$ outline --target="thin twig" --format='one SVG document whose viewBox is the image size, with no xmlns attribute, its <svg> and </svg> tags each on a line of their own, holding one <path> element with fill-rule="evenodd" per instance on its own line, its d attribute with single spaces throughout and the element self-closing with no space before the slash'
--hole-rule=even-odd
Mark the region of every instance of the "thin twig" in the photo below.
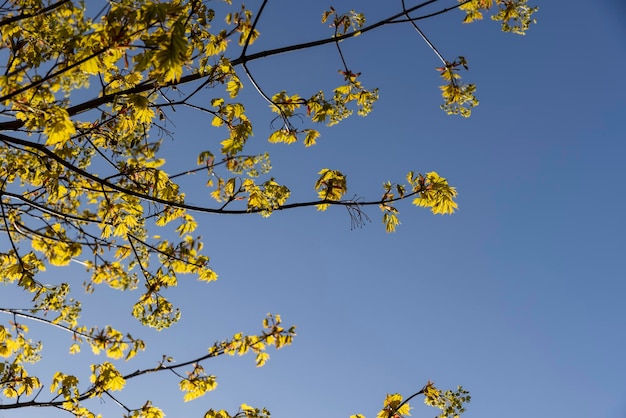
<svg viewBox="0 0 626 418">
<path fill-rule="evenodd" d="M 420 35 L 422 38 L 438 57 L 444 65 L 448 64 L 441 54 L 430 40 L 426 36 L 425 34 L 417 25 L 411 18 L 409 14 L 406 10 L 405 4 L 405 0 L 401 0 L 404 13 L 408 20 L 408 21 Z"/>
</svg>

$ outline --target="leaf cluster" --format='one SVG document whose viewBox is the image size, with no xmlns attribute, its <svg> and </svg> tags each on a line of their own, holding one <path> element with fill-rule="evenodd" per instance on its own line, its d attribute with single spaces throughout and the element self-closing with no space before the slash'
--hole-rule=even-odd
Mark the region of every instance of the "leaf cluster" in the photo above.
<svg viewBox="0 0 626 418">
<path fill-rule="evenodd" d="M 469 2 L 462 2 L 460 8 L 466 12 L 464 23 L 470 23 L 476 20 L 481 20 L 483 17 L 483 12 L 490 10 L 494 7 L 494 1 L 497 8 L 497 13 L 491 16 L 491 20 L 501 22 L 502 31 L 521 35 L 525 35 L 531 24 L 537 21 L 531 16 L 538 11 L 538 7 L 533 7 L 529 6 L 527 0 L 474 0 Z"/>
</svg>

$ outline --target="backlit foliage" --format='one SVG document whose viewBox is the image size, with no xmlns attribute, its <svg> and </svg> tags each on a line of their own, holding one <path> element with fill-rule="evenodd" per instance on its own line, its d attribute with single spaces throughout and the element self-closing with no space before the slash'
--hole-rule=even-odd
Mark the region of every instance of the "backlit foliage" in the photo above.
<svg viewBox="0 0 626 418">
<path fill-rule="evenodd" d="M 345 206 L 355 220 L 367 206 L 380 206 L 386 231 L 393 232 L 399 224 L 397 204 L 405 198 L 437 215 L 455 212 L 457 190 L 436 172 L 408 173 L 406 184 L 385 182 L 381 199 L 347 198 L 348 176 L 335 169 L 322 168 L 311 188 L 311 200 L 291 203 L 289 186 L 270 176 L 270 154 L 247 152 L 257 118 L 247 113 L 240 91 L 253 87 L 275 115 L 269 143 L 316 145 L 324 126 L 333 126 L 355 113 L 364 117 L 372 111 L 379 94 L 344 58 L 342 41 L 386 25 L 411 24 L 441 60 L 443 111 L 468 117 L 477 103 L 474 84 L 462 84 L 458 71 L 469 69 L 464 56 L 448 62 L 415 23 L 423 18 L 461 8 L 466 24 L 491 13 L 505 31 L 522 34 L 529 28 L 535 9 L 522 0 L 472 0 L 437 9 L 434 1 L 396 10 L 388 4 L 390 17 L 370 24 L 358 10 L 319 9 L 326 36 L 313 42 L 251 53 L 248 48 L 262 35 L 258 28 L 267 0 L 253 9 L 230 1 L 174 0 L 105 0 L 84 2 L 64 0 L 13 0 L 0 4 L 0 216 L 0 283 L 27 292 L 32 303 L 22 308 L 0 307 L 10 321 L 0 326 L 0 410 L 52 406 L 79 417 L 95 417 L 84 401 L 127 389 L 130 381 L 146 374 L 168 371 L 176 374 L 183 401 L 190 401 L 216 389 L 218 377 L 205 373 L 204 362 L 217 356 L 253 354 L 259 368 L 269 360 L 268 347 L 281 348 L 292 343 L 295 327 L 284 328 L 279 315 L 268 315 L 258 335 L 238 334 L 218 342 L 196 358 L 179 362 L 167 356 L 149 368 L 128 372 L 124 362 L 145 350 L 145 342 L 108 325 L 90 326 L 81 322 L 81 301 L 75 280 L 48 283 L 42 279 L 47 268 L 77 263 L 85 267 L 84 291 L 93 292 L 100 284 L 122 292 L 134 292 L 136 302 L 128 309 L 141 324 L 161 331 L 180 319 L 180 309 L 167 299 L 167 289 L 177 286 L 181 275 L 192 275 L 204 283 L 217 280 L 196 230 L 202 213 L 270 216 L 277 211 L 314 205 L 320 212 L 335 206 Z M 334 85 L 307 94 L 287 91 L 267 92 L 247 66 L 256 59 L 327 44 L 336 46 L 338 74 L 328 74 Z M 206 126 L 222 137 L 198 155 L 197 166 L 167 173 L 161 143 L 171 135 L 167 123 L 175 110 L 194 111 L 206 117 Z M 69 353 L 78 353 L 85 347 L 103 359 L 90 367 L 88 381 L 60 370 L 49 376 L 31 376 L 29 366 L 42 358 L 42 343 L 29 337 L 25 321 L 42 322 L 69 336 Z M 419 392 L 428 404 L 442 410 L 440 417 L 456 417 L 469 397 L 464 390 L 441 392 L 430 383 Z M 161 418 L 165 413 L 150 400 L 127 406 L 116 400 L 128 417 Z M 205 418 L 269 417 L 269 411 L 242 404 L 238 411 L 208 410 Z M 398 395 L 388 395 L 378 418 L 408 416 L 410 406 Z M 184 180 L 202 173 L 207 199 L 198 204 L 189 203 Z M 47 400 L 41 392 L 45 385 L 53 395 Z M 420 15 L 424 6 L 435 7 Z"/>
</svg>

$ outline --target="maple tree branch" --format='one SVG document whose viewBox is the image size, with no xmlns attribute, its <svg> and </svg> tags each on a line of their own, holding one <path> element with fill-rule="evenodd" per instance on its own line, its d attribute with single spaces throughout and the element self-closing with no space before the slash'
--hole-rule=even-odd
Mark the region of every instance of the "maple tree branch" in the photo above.
<svg viewBox="0 0 626 418">
<path fill-rule="evenodd" d="M 111 48 L 110 46 L 96 51 L 86 57 L 64 67 L 58 71 L 52 72 L 52 69 L 58 66 L 56 63 L 45 76 L 27 85 L 17 89 L 1 97 L 0 98 L 0 103 L 9 100 L 18 95 L 31 89 L 39 87 L 51 79 L 60 75 L 78 66 L 79 66 L 93 58 L 97 57 Z M 1 126 L 0 130 L 4 130 Z M 21 126 L 23 125 L 23 121 Z"/>
<path fill-rule="evenodd" d="M 430 382 L 417 392 L 408 397 L 397 406 L 394 410 L 390 411 L 389 417 L 390 416 L 391 417 L 395 416 L 396 412 L 406 404 L 412 399 L 417 396 L 421 394 L 424 394 L 426 389 L 430 384 Z"/>
<path fill-rule="evenodd" d="M 291 132 L 294 129 L 292 125 L 280 104 L 275 102 L 267 95 L 256 81 L 249 70 L 247 64 L 242 62 L 242 67 L 245 73 L 254 87 L 261 96 L 271 105 L 277 108 L 280 114 L 280 117 L 283 121 L 283 128 Z"/>
<path fill-rule="evenodd" d="M 38 317 L 37 316 L 21 312 L 21 311 L 26 310 L 31 311 L 35 308 L 24 309 L 8 308 L 0 308 L 0 312 L 27 319 L 32 321 L 46 324 L 60 329 L 74 335 L 79 335 L 87 339 L 93 340 L 96 339 L 88 334 L 77 331 L 69 327 L 56 323 L 51 320 L 46 319 Z"/>
<path fill-rule="evenodd" d="M 237 66 L 247 62 L 276 55 L 315 47 L 348 39 L 388 24 L 399 23 L 398 19 L 412 12 L 436 2 L 440 0 L 428 0 L 361 29 L 336 37 L 327 38 L 268 50 L 241 56 L 231 61 L 232 66 Z M 146 92 L 154 89 L 154 80 L 148 80 L 134 87 L 114 93 L 107 94 L 67 108 L 69 116 L 74 116 L 83 112 L 96 108 L 101 105 L 113 102 L 117 96 Z M 177 81 L 166 83 L 163 87 L 178 86 L 202 79 L 208 75 L 202 73 L 196 73 L 183 76 Z M 9 122 L 0 123 L 0 131 L 16 130 L 23 126 L 24 122 L 20 120 L 14 120 Z M 0 98 L 0 102 L 41 84 L 47 80 L 41 79 L 30 85 L 8 94 Z M 455 7 L 450 7 L 432 15 L 445 13 L 473 0 L 467 0 Z M 78 62 L 81 63 L 106 51 L 101 50 Z M 410 20 L 418 20 L 423 17 L 417 17 Z M 79 63 L 74 63 L 73 67 Z"/>
<path fill-rule="evenodd" d="M 134 411 L 127 407 L 127 406 L 112 395 L 111 395 L 110 391 L 106 390 L 103 393 L 105 394 L 115 403 L 129 413 Z"/>
<path fill-rule="evenodd" d="M 58 70 L 53 72 L 53 70 L 61 64 L 66 64 L 66 62 L 58 62 L 58 57 L 56 63 L 49 69 L 45 76 L 33 81 L 29 84 L 0 97 L 0 103 L 11 99 L 19 94 L 34 88 L 38 88 L 46 82 L 71 70 L 94 58 L 95 58 L 108 51 L 119 46 L 117 43 L 120 39 L 115 39 L 113 44 L 104 47 L 95 51 L 86 57 L 81 59 Z M 145 28 L 128 35 L 129 36 L 133 36 L 148 30 L 152 27 L 152 24 L 147 24 Z M 120 94 L 119 92 L 108 96 L 116 97 Z M 2 123 L 0 125 L 0 131 L 5 130 Z M 12 121 L 15 122 L 22 122 L 22 127 L 23 125 L 23 121 Z M 89 108 L 92 109 L 98 106 L 96 106 Z"/>
<path fill-rule="evenodd" d="M 142 257 L 140 257 L 138 252 L 135 246 L 130 238 L 131 234 L 127 232 L 126 237 L 126 241 L 129 243 L 136 260 L 137 260 L 140 269 L 148 285 L 152 286 L 151 285 L 150 273 L 147 271 L 142 262 Z M 158 292 L 153 292 L 158 295 Z"/>
<path fill-rule="evenodd" d="M 23 196 L 15 193 L 4 191 L 0 191 L 0 196 L 7 196 L 23 202 L 26 205 L 30 207 L 35 208 L 43 212 L 63 219 L 67 221 L 71 220 L 88 223 L 95 223 L 100 224 L 115 225 L 107 221 L 104 221 L 100 219 L 91 219 L 78 216 L 61 212 L 47 207 Z"/>
<path fill-rule="evenodd" d="M 161 204 L 175 208 L 184 209 L 197 212 L 217 214 L 227 214 L 232 215 L 258 213 L 268 210 L 267 208 L 242 209 L 238 210 L 213 208 L 171 201 L 149 195 L 125 188 L 105 180 L 78 167 L 66 161 L 47 148 L 44 144 L 35 143 L 17 138 L 10 137 L 0 133 L 0 140 L 36 149 L 51 159 L 57 162 L 71 171 L 97 183 L 102 186 L 149 202 Z M 352 206 L 356 203 L 351 200 L 333 200 L 323 199 L 323 200 L 294 203 L 282 205 L 272 208 L 275 211 L 325 204 L 339 206 Z M 359 202 L 358 204 L 362 206 L 378 205 L 402 200 L 417 194 L 418 191 L 396 198 Z"/>
<path fill-rule="evenodd" d="M 169 180 L 179 177 L 195 173 L 201 171 L 205 170 L 210 171 L 214 168 L 220 165 L 225 164 L 232 160 L 240 158 L 250 158 L 256 156 L 250 155 L 240 155 L 238 156 L 230 156 L 223 159 L 220 162 L 208 164 L 208 165 L 191 169 L 174 174 L 169 176 Z"/>
<path fill-rule="evenodd" d="M 201 268 L 206 267 L 203 265 L 198 263 L 194 263 L 188 260 L 183 259 L 172 254 L 169 254 L 151 245 L 132 234 L 128 233 L 127 235 L 129 242 L 131 238 L 135 240 L 145 246 L 150 251 L 154 253 L 159 254 L 170 259 L 183 262 L 189 265 L 195 266 Z"/>
<path fill-rule="evenodd" d="M 212 347 L 216 350 L 188 361 L 167 366 L 164 365 L 167 358 L 164 356 L 162 361 L 155 368 L 140 369 L 128 374 L 121 376 L 125 381 L 145 374 L 154 373 L 164 371 L 173 371 L 180 368 L 201 362 L 205 360 L 225 354 L 230 342 L 226 340 L 219 343 L 215 343 Z M 61 407 L 67 400 L 58 401 L 52 400 L 39 402 L 31 399 L 31 401 L 17 402 L 10 404 L 0 404 L 0 410 L 7 409 L 14 409 L 28 407 Z M 93 385 L 84 392 L 75 398 L 70 399 L 74 402 L 81 402 L 90 398 L 96 393 L 97 385 Z M 274 327 L 271 331 L 263 332 L 259 340 L 250 345 L 250 347 L 263 343 L 277 331 Z"/>
<path fill-rule="evenodd" d="M 12 231 L 9 226 L 7 217 L 5 209 L 5 204 L 0 198 L 0 211 L 5 229 L 10 242 L 10 244 L 21 268 L 21 276 L 20 281 L 26 276 L 31 276 L 32 282 L 36 285 L 41 287 L 45 287 L 39 282 L 34 279 L 34 275 L 27 267 L 24 262 L 23 258 L 20 254 L 16 244 L 12 236 Z M 6 177 L 3 181 L 2 187 L 0 190 L 4 189 L 7 180 Z"/>
<path fill-rule="evenodd" d="M 414 28 L 431 49 L 438 57 L 444 65 L 447 65 L 447 61 L 443 57 L 437 49 L 427 37 L 424 33 L 411 18 L 408 11 L 406 11 L 405 0 L 402 0 L 402 6 L 406 16 L 408 20 L 407 20 Z"/>
<path fill-rule="evenodd" d="M 0 21 L 0 27 L 22 20 L 38 16 L 46 13 L 60 7 L 65 4 L 72 0 L 61 0 L 58 2 L 52 4 L 33 13 L 26 13 L 17 15 Z"/>
<path fill-rule="evenodd" d="M 225 354 L 229 344 L 228 340 L 212 345 L 217 349 L 214 351 L 194 359 L 168 366 L 164 366 L 162 361 L 156 368 L 138 370 L 122 377 L 125 379 L 129 379 L 140 375 L 167 370 L 174 370 L 183 367 L 202 362 L 202 361 Z M 251 347 L 265 342 L 269 337 L 273 335 L 273 332 L 264 332 L 259 340 L 249 346 Z"/>
<path fill-rule="evenodd" d="M 261 15 L 265 7 L 269 0 L 263 0 L 263 2 L 260 6 L 254 21 L 251 27 L 244 43 L 242 51 L 240 57 L 242 64 L 245 64 L 246 60 L 246 53 L 255 30 Z"/>
<path fill-rule="evenodd" d="M 422 20 L 434 17 L 448 12 L 460 8 L 461 6 L 476 0 L 465 0 L 458 3 L 453 6 L 442 9 L 438 11 L 412 18 L 410 16 L 406 19 L 397 19 L 392 22 L 388 22 L 391 24 L 400 23 L 404 23 Z"/>
</svg>

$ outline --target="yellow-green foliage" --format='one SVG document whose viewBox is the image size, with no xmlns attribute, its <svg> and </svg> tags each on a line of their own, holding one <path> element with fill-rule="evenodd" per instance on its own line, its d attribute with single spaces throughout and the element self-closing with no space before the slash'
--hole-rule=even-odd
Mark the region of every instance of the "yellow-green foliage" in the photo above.
<svg viewBox="0 0 626 418">
<path fill-rule="evenodd" d="M 161 330 L 178 321 L 181 309 L 168 300 L 167 290 L 178 285 L 181 275 L 190 275 L 206 283 L 217 279 L 197 234 L 197 213 L 269 215 L 293 207 L 314 206 L 321 212 L 338 205 L 359 212 L 365 206 L 380 206 L 386 230 L 392 233 L 399 224 L 397 202 L 411 198 L 414 206 L 428 208 L 435 214 L 452 214 L 456 209 L 456 189 L 434 171 L 423 174 L 408 173 L 406 184 L 384 182 L 382 198 L 370 200 L 347 196 L 347 176 L 336 169 L 323 168 L 309 190 L 312 199 L 290 203 L 291 188 L 267 174 L 271 168 L 269 153 L 248 153 L 255 118 L 248 114 L 241 89 L 253 87 L 275 115 L 269 143 L 316 145 L 324 128 L 339 123 L 355 112 L 362 117 L 372 112 L 380 93 L 346 62 L 342 41 L 407 17 L 414 7 L 404 13 L 392 10 L 388 19 L 369 24 L 363 14 L 354 10 L 341 13 L 332 7 L 321 14 L 326 37 L 308 44 L 250 54 L 248 49 L 261 35 L 256 26 L 257 12 L 242 5 L 192 0 L 112 0 L 98 13 L 88 1 L 16 0 L 4 3 L 0 11 L 0 113 L 0 224 L 3 246 L 0 250 L 0 282 L 27 292 L 33 301 L 26 311 L 0 307 L 13 321 L 0 327 L 0 387 L 4 397 L 29 405 L 62 408 L 79 417 L 95 417 L 82 401 L 124 389 L 129 380 L 147 373 L 185 369 L 178 382 L 185 402 L 201 396 L 217 386 L 216 376 L 206 374 L 200 362 L 216 356 L 253 353 L 258 367 L 269 360 L 268 347 L 279 348 L 291 344 L 296 329 L 282 327 L 280 315 L 267 317 L 259 335 L 236 334 L 209 347 L 208 353 L 179 365 L 166 355 L 157 367 L 123 374 L 124 362 L 144 350 L 144 342 L 109 326 L 91 327 L 82 323 L 74 279 L 46 285 L 39 277 L 49 266 L 62 267 L 74 262 L 86 267 L 85 291 L 91 292 L 101 284 L 122 292 L 137 292 L 135 304 L 128 309 L 141 324 Z M 246 65 L 254 59 L 326 44 L 333 45 L 338 50 L 339 77 L 331 87 L 306 93 L 265 92 Z M 70 336 L 69 353 L 79 353 L 83 347 L 110 360 L 91 366 L 89 383 L 59 370 L 49 379 L 52 401 L 36 396 L 44 379 L 29 375 L 26 366 L 40 360 L 41 343 L 27 338 L 23 320 L 39 320 Z M 198 154 L 197 166 L 170 173 L 160 143 L 171 134 L 168 119 L 176 110 L 192 109 L 207 117 L 206 126 L 217 134 L 219 145 Z M 459 3 L 468 24 L 491 12 L 504 31 L 524 34 L 536 9 L 523 0 L 476 0 Z M 465 58 L 461 57 L 440 67 L 444 111 L 468 117 L 477 101 L 473 84 L 462 84 L 459 71 L 468 67 Z M 452 417 L 469 398 L 463 390 L 442 393 L 429 384 L 420 392 L 430 404 Z M 208 191 L 193 193 L 212 200 L 201 205 L 190 204 L 180 179 L 201 173 Z M 268 411 L 243 404 L 235 414 L 209 409 L 206 418 L 269 417 Z M 408 415 L 409 405 L 398 395 L 388 395 L 379 418 Z M 161 418 L 165 414 L 148 400 L 126 410 L 128 417 Z"/>
</svg>

